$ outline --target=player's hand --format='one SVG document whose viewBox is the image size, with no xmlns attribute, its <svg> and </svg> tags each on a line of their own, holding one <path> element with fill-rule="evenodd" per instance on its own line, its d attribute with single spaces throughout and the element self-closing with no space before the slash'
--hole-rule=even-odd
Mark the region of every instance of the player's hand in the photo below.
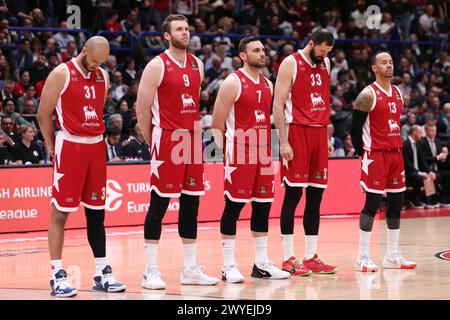
<svg viewBox="0 0 450 320">
<path fill-rule="evenodd" d="M 328 144 L 328 155 L 331 156 L 332 156 L 334 152 L 334 148 L 332 144 Z"/>
<path fill-rule="evenodd" d="M 289 161 L 293 159 L 293 151 L 289 143 L 284 143 L 286 144 L 281 144 L 280 149 L 280 153 L 281 157 L 287 161 Z"/>
<path fill-rule="evenodd" d="M 12 138 L 7 135 L 4 135 L 5 141 L 5 143 L 11 146 L 14 145 L 14 140 L 13 142 Z"/>
<path fill-rule="evenodd" d="M 435 172 L 431 172 L 430 171 L 429 176 L 433 181 L 436 180 L 436 173 Z"/>
</svg>

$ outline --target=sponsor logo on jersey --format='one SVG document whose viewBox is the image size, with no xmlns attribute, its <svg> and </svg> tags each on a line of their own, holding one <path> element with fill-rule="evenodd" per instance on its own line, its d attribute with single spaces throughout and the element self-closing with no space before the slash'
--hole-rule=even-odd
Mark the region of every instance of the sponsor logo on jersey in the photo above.
<svg viewBox="0 0 450 320">
<path fill-rule="evenodd" d="M 321 172 L 317 171 L 315 174 L 315 178 L 318 179 L 322 179 L 322 175 Z"/>
<path fill-rule="evenodd" d="M 73 203 L 73 198 L 69 197 L 65 199 L 65 202 L 69 203 Z"/>
<path fill-rule="evenodd" d="M 103 78 L 101 74 L 101 71 L 97 71 L 96 74 L 96 82 L 101 83 L 105 82 L 104 81 Z"/>
<path fill-rule="evenodd" d="M 380 186 L 380 182 L 379 181 L 375 181 L 372 183 L 376 186 Z"/>
<path fill-rule="evenodd" d="M 391 134 L 389 134 L 390 135 L 398 135 L 400 131 L 400 128 L 398 124 L 395 120 L 389 118 L 388 123 Z M 396 133 L 394 134 L 391 133 Z"/>
<path fill-rule="evenodd" d="M 195 108 L 196 106 L 192 96 L 188 94 L 184 93 L 186 94 L 182 94 L 181 97 L 183 107 L 182 108 L 181 113 L 191 113 L 196 112 Z"/>
<path fill-rule="evenodd" d="M 314 107 L 320 104 L 324 104 L 324 101 L 321 96 L 320 93 L 315 92 L 310 94 L 311 101 Z"/>
<path fill-rule="evenodd" d="M 196 62 L 192 61 L 191 64 L 192 70 L 194 70 L 198 71 L 198 66 Z"/>
<path fill-rule="evenodd" d="M 259 190 L 261 194 L 266 194 L 266 187 L 264 186 L 260 186 Z"/>
<path fill-rule="evenodd" d="M 397 91 L 396 93 L 396 98 L 397 100 L 401 100 L 401 97 Z"/>
<path fill-rule="evenodd" d="M 194 177 L 190 177 L 189 180 L 189 186 L 195 186 L 196 184 L 196 179 Z"/>
<path fill-rule="evenodd" d="M 320 65 L 320 69 L 325 70 L 323 69 L 327 69 L 325 63 L 323 63 Z"/>
<path fill-rule="evenodd" d="M 394 178 L 393 179 L 392 184 L 394 185 L 398 185 L 399 183 L 398 179 L 396 177 Z"/>
<path fill-rule="evenodd" d="M 264 111 L 263 111 L 259 109 L 254 111 L 255 119 L 255 120 L 257 124 L 260 123 L 265 123 L 266 121 L 266 119 Z"/>
<path fill-rule="evenodd" d="M 96 192 L 91 192 L 91 194 L 90 198 L 92 201 L 96 201 L 98 198 L 98 193 Z"/>
<path fill-rule="evenodd" d="M 98 120 L 98 116 L 95 109 L 91 106 L 84 106 L 83 109 L 85 116 L 85 122 L 87 122 L 89 120 Z"/>
<path fill-rule="evenodd" d="M 71 77 L 71 81 L 76 82 L 78 81 L 78 77 Z"/>
</svg>

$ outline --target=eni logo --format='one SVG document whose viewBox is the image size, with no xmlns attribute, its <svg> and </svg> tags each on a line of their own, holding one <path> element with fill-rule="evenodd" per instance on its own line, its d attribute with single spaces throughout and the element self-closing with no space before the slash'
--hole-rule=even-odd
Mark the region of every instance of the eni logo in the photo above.
<svg viewBox="0 0 450 320">
<path fill-rule="evenodd" d="M 106 200 L 105 207 L 106 205 L 106 210 L 111 211 L 117 211 L 120 207 L 122 204 L 123 198 L 123 194 L 122 189 L 120 185 L 117 181 L 113 180 L 107 180 L 106 196 Z"/>
</svg>

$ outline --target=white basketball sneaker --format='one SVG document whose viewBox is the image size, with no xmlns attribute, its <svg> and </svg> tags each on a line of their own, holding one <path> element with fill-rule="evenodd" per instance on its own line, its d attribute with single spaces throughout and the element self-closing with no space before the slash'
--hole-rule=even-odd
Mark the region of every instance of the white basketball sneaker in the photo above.
<svg viewBox="0 0 450 320">
<path fill-rule="evenodd" d="M 386 253 L 383 260 L 383 267 L 387 269 L 415 269 L 417 265 L 415 262 L 409 261 L 401 256 L 399 251 L 391 253 L 390 254 Z"/>
<path fill-rule="evenodd" d="M 180 277 L 180 283 L 184 285 L 215 285 L 220 281 L 217 278 L 206 275 L 203 271 L 204 268 L 196 265 L 190 266 L 192 267 L 187 268 L 183 266 L 182 271 Z"/>
<path fill-rule="evenodd" d="M 290 277 L 290 273 L 286 271 L 284 271 L 276 267 L 273 263 L 273 262 L 268 261 L 270 262 L 264 263 L 256 263 L 255 261 L 251 275 L 254 278 L 277 279 L 285 279 Z"/>
<path fill-rule="evenodd" d="M 146 289 L 157 290 L 161 290 L 166 288 L 166 286 L 165 282 L 161 279 L 159 271 L 157 267 L 150 267 L 152 268 L 147 268 L 143 275 L 143 278 L 141 282 L 141 286 Z"/>
<path fill-rule="evenodd" d="M 241 283 L 245 281 L 244 277 L 241 273 L 236 265 L 232 265 L 228 266 L 223 266 L 222 269 L 222 281 L 230 283 Z"/>
<path fill-rule="evenodd" d="M 355 265 L 355 269 L 356 271 L 367 272 L 375 272 L 379 270 L 378 266 L 374 263 L 370 256 L 366 255 L 361 255 L 357 257 Z"/>
<path fill-rule="evenodd" d="M 51 290 L 51 295 L 57 297 L 71 297 L 76 295 L 78 291 L 74 288 L 73 288 L 71 284 L 67 278 L 67 273 L 62 269 L 61 269 L 50 279 L 50 284 L 52 291 Z"/>
<path fill-rule="evenodd" d="M 107 265 L 102 271 L 100 275 L 95 275 L 94 277 L 93 288 L 94 291 L 115 292 L 122 292 L 126 290 L 126 285 L 123 284 L 118 281 L 112 274 L 112 269 L 110 265 Z"/>
</svg>

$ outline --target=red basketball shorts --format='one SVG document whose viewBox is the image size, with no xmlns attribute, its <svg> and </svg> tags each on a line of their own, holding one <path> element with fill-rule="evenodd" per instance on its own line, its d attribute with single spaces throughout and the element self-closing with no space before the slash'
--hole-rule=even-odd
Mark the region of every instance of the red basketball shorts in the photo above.
<svg viewBox="0 0 450 320">
<path fill-rule="evenodd" d="M 406 191 L 405 182 L 404 162 L 402 152 L 400 148 L 393 150 L 382 150 L 364 151 L 361 166 L 361 179 L 360 184 L 363 190 L 367 192 L 382 194 L 389 192 L 394 193 Z"/>
<path fill-rule="evenodd" d="M 59 211 L 66 212 L 76 212 L 80 204 L 85 207 L 96 210 L 104 209 L 106 192 L 106 148 L 103 136 L 87 137 L 83 137 L 75 136 L 63 131 L 59 131 L 56 136 L 55 145 L 53 181 L 52 197 L 51 202 Z"/>
<path fill-rule="evenodd" d="M 309 186 L 323 188 L 327 188 L 328 172 L 328 142 L 327 127 L 318 127 L 289 124 L 287 128 L 288 141 L 293 151 L 293 159 L 289 161 L 282 160 L 281 172 L 282 184 L 286 184 L 292 187 L 307 187 Z"/>
<path fill-rule="evenodd" d="M 151 174 L 150 181 L 152 190 L 162 197 L 179 197 L 182 193 L 190 195 L 204 195 L 203 172 L 203 153 L 202 136 L 201 132 L 196 133 L 188 130 L 169 130 L 154 126 L 152 130 L 151 145 Z"/>
</svg>

